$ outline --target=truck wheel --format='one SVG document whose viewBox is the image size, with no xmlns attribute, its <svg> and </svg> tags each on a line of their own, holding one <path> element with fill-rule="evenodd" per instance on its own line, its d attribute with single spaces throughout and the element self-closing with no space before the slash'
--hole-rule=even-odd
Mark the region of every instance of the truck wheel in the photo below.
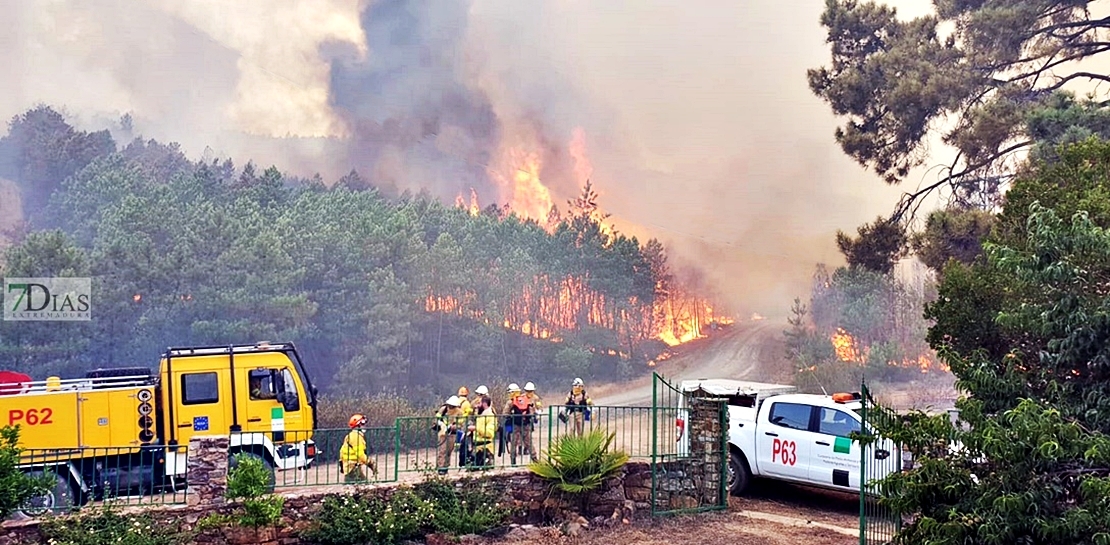
<svg viewBox="0 0 1110 545">
<path fill-rule="evenodd" d="M 32 497 L 22 506 L 14 512 L 12 518 L 18 520 L 22 520 L 41 517 L 50 513 L 69 512 L 76 504 L 74 491 L 70 481 L 62 476 L 52 472 L 36 471 L 28 473 L 33 478 L 54 478 L 53 486 Z"/>
<path fill-rule="evenodd" d="M 752 477 L 751 472 L 746 461 L 743 459 L 742 455 L 736 452 L 730 452 L 728 468 L 728 487 L 731 494 L 736 495 L 740 495 L 749 485 Z"/>
<path fill-rule="evenodd" d="M 240 452 L 238 453 L 232 453 L 229 458 L 228 467 L 229 472 L 238 465 L 238 461 L 237 456 L 244 455 L 251 459 L 256 459 L 262 462 L 264 468 L 268 471 L 269 477 L 267 485 L 267 493 L 273 493 L 276 483 L 276 477 L 274 467 L 271 463 L 264 458 L 256 454 L 248 452 Z"/>
</svg>

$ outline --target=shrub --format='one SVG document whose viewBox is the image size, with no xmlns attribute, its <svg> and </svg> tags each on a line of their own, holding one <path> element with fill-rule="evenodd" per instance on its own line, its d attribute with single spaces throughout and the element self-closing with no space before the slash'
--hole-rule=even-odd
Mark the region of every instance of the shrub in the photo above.
<svg viewBox="0 0 1110 545">
<path fill-rule="evenodd" d="M 443 477 L 428 473 L 425 481 L 416 485 L 416 492 L 419 496 L 432 504 L 435 514 L 432 525 L 435 532 L 456 536 L 482 533 L 505 524 L 511 514 L 509 509 L 501 505 L 501 491 L 492 486 L 488 479 L 475 479 L 465 478 L 455 483 Z"/>
<path fill-rule="evenodd" d="M 41 532 L 47 543 L 54 545 L 174 545 L 189 543 L 193 537 L 189 534 L 180 532 L 164 524 L 160 524 L 147 516 L 125 516 L 106 508 L 85 515 L 46 519 L 41 526 Z"/>
<path fill-rule="evenodd" d="M 426 524 L 431 522 L 435 515 L 431 504 L 420 498 L 408 487 L 402 487 L 395 490 L 389 501 L 376 497 L 329 496 L 325 499 L 320 511 L 314 518 L 313 524 L 301 534 L 302 539 L 321 545 L 346 545 L 367 544 L 390 545 L 404 540 L 418 538 Z"/>
<path fill-rule="evenodd" d="M 499 503 L 500 494 L 488 479 L 463 479 L 456 485 L 444 478 L 430 474 L 425 481 L 413 487 L 399 487 L 388 500 L 378 497 L 326 497 L 319 513 L 314 516 L 312 525 L 300 535 L 301 539 L 321 545 L 350 545 L 361 544 L 392 545 L 403 541 L 416 539 L 428 533 L 441 533 L 456 536 L 481 533 L 504 524 L 511 513 Z"/>
<path fill-rule="evenodd" d="M 538 476 L 553 482 L 553 486 L 563 492 L 574 495 L 583 495 L 600 487 L 605 480 L 615 475 L 625 464 L 629 458 L 628 454 L 622 451 L 611 451 L 610 448 L 615 437 L 615 433 L 606 434 L 602 429 L 594 429 L 581 436 L 567 435 L 554 440 L 542 459 L 530 464 L 529 469 Z"/>
<path fill-rule="evenodd" d="M 49 475 L 41 478 L 32 477 L 24 473 L 19 467 L 22 450 L 18 447 L 19 439 L 19 427 L 5 426 L 0 429 L 0 520 L 6 518 L 45 488 L 54 487 L 54 477 Z"/>
<path fill-rule="evenodd" d="M 238 523 L 244 526 L 254 528 L 275 525 L 281 518 L 284 501 L 283 496 L 269 495 L 272 472 L 259 457 L 248 454 L 241 453 L 235 455 L 237 464 L 228 473 L 226 496 L 232 500 L 242 500 L 243 513 L 239 516 Z"/>
</svg>

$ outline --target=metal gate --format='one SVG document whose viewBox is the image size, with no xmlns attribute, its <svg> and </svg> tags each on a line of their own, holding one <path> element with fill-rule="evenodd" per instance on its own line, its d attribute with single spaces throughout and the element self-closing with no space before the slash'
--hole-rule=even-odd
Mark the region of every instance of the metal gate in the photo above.
<svg viewBox="0 0 1110 545">
<path fill-rule="evenodd" d="M 728 405 L 725 399 L 696 396 L 682 391 L 659 374 L 653 374 L 651 477 L 651 511 L 653 516 L 721 510 L 728 507 L 727 479 L 728 447 Z"/>
<path fill-rule="evenodd" d="M 860 414 L 862 421 L 861 431 L 860 490 L 860 526 L 859 541 L 860 545 L 883 545 L 891 543 L 901 527 L 902 516 L 883 503 L 882 479 L 888 475 L 902 470 L 902 452 L 890 439 L 884 439 L 878 434 L 888 423 L 889 414 L 874 409 L 877 405 L 864 381 L 861 385 L 862 408 Z"/>
</svg>

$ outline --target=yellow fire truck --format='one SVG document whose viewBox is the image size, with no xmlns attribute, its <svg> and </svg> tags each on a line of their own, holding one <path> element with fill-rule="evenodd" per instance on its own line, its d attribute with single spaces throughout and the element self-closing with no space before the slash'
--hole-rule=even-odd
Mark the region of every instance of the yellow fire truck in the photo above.
<svg viewBox="0 0 1110 545">
<path fill-rule="evenodd" d="M 272 469 L 286 470 L 309 467 L 317 453 L 311 435 L 316 419 L 316 390 L 293 343 L 170 348 L 163 354 L 157 375 L 144 368 L 96 369 L 81 379 L 9 382 L 0 384 L 0 422 L 20 428 L 20 447 L 24 449 L 21 466 L 27 473 L 56 476 L 56 488 L 36 500 L 34 510 L 63 509 L 95 499 L 182 489 L 185 485 L 187 445 L 194 435 L 230 434 L 229 455 L 244 453 L 260 458 Z"/>
</svg>

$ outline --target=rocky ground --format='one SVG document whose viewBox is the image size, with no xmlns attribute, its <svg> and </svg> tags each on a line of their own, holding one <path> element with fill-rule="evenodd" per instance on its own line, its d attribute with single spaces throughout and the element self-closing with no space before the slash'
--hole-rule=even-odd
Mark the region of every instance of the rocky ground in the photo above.
<svg viewBox="0 0 1110 545">
<path fill-rule="evenodd" d="M 482 545 L 567 545 L 580 543 L 626 545 L 661 545 L 668 544 L 699 545 L 787 545 L 808 544 L 849 545 L 858 543 L 858 499 L 854 496 L 768 483 L 763 483 L 746 498 L 732 498 L 728 512 L 710 514 L 679 516 L 657 519 L 638 519 L 626 524 L 600 525 L 565 524 L 559 527 L 514 527 L 503 537 L 470 537 L 461 541 Z M 438 545 L 455 542 L 430 537 L 428 545 Z"/>
</svg>

